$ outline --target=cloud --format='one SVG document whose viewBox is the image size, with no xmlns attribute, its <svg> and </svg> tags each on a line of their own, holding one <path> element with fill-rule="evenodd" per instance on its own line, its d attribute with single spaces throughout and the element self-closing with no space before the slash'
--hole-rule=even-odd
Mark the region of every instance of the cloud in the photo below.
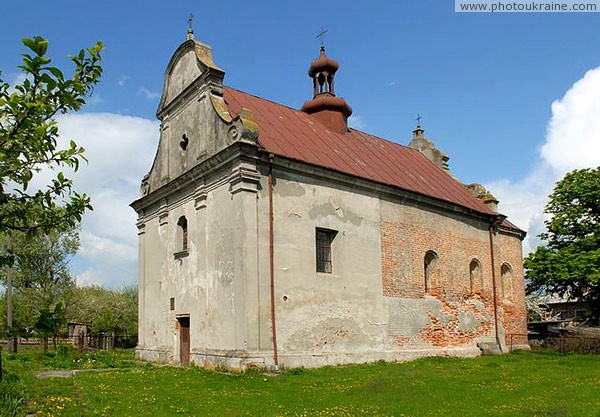
<svg viewBox="0 0 600 417">
<path fill-rule="evenodd" d="M 158 122 L 140 118 L 108 113 L 80 113 L 58 117 L 62 148 L 72 139 L 85 148 L 85 154 L 90 164 L 82 164 L 78 172 L 74 173 L 65 172 L 66 176 L 74 179 L 74 188 L 79 192 L 84 192 L 91 197 L 94 210 L 84 215 L 81 230 L 81 249 L 73 263 L 74 266 L 83 265 L 79 270 L 73 270 L 79 284 L 98 284 L 110 287 L 119 287 L 123 285 L 136 283 L 137 277 L 137 230 L 135 226 L 136 214 L 128 205 L 139 196 L 139 186 L 141 179 L 150 169 L 158 141 Z M 35 180 L 39 188 L 49 177 L 50 172 L 42 172 Z"/>
<path fill-rule="evenodd" d="M 396 81 L 392 81 L 388 83 L 388 85 L 389 87 L 394 86 L 396 85 Z"/>
<path fill-rule="evenodd" d="M 566 172 L 576 169 L 600 166 L 600 67 L 589 71 L 568 90 L 561 99 L 554 101 L 551 106 L 552 116 L 548 124 L 545 140 L 534 168 L 526 177 L 514 182 L 503 179 L 485 185 L 500 201 L 499 209 L 520 227 L 529 232 L 524 244 L 525 253 L 532 251 L 541 243 L 537 235 L 545 230 L 543 209 L 548 200 L 547 196 L 552 192 L 555 182 L 562 178 Z"/>
<path fill-rule="evenodd" d="M 548 127 L 547 141 L 542 148 L 541 153 L 543 159 L 561 174 L 573 169 L 600 165 L 600 67 L 587 72 L 582 79 L 576 82 L 561 100 L 555 101 L 552 105 L 552 118 Z"/>
<path fill-rule="evenodd" d="M 122 87 L 126 85 L 132 78 L 131 76 L 122 74 L 119 78 L 117 82 L 118 85 Z"/>
<path fill-rule="evenodd" d="M 10 94 L 17 92 L 15 88 L 15 86 L 22 84 L 26 79 L 33 80 L 31 76 L 30 75 L 23 72 L 20 72 L 16 73 L 12 73 L 8 74 L 8 81 L 9 85 L 8 92 Z"/>
<path fill-rule="evenodd" d="M 160 97 L 160 93 L 156 92 L 152 92 L 148 89 L 146 87 L 142 87 L 138 89 L 138 94 L 142 94 L 145 95 L 148 100 L 153 100 L 159 97 Z"/>
<path fill-rule="evenodd" d="M 348 125 L 352 128 L 359 130 L 363 130 L 366 128 L 366 124 L 362 117 L 359 115 L 351 115 L 348 119 Z"/>
</svg>

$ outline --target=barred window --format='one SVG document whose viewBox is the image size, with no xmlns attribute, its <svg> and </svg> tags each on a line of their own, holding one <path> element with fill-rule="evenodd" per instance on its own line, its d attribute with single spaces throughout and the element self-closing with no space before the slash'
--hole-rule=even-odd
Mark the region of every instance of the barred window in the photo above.
<svg viewBox="0 0 600 417">
<path fill-rule="evenodd" d="M 316 228 L 316 271 L 324 273 L 332 273 L 332 268 L 331 245 L 337 233 L 337 231 L 326 229 Z"/>
</svg>

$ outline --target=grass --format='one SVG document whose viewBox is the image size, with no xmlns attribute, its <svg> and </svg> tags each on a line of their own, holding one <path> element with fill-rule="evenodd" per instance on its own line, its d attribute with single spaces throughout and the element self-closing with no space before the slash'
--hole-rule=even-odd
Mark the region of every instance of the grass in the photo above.
<svg viewBox="0 0 600 417">
<path fill-rule="evenodd" d="M 81 372 L 70 378 L 35 379 L 34 372 L 49 367 L 48 362 L 22 361 L 18 355 L 7 358 L 5 364 L 10 373 L 18 374 L 20 380 L 27 388 L 27 402 L 20 407 L 20 413 L 54 416 L 170 416 L 177 415 L 200 416 L 367 416 L 600 416 L 600 357 L 592 355 L 561 355 L 553 353 L 520 352 L 509 355 L 472 359 L 430 358 L 404 363 L 380 363 L 316 369 L 288 370 L 277 376 L 268 376 L 256 371 L 243 374 L 210 372 L 197 368 L 158 367 L 138 364 L 132 367 L 131 352 L 113 354 L 113 366 L 120 368 L 109 372 Z"/>
</svg>

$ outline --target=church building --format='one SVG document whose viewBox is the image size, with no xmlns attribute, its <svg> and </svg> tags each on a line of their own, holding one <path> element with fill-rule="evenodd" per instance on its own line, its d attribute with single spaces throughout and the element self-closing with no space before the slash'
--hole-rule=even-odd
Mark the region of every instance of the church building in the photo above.
<svg viewBox="0 0 600 417">
<path fill-rule="evenodd" d="M 477 356 L 484 351 L 502 352 L 527 347 L 522 243 L 525 233 L 497 212 L 497 201 L 482 185 L 464 185 L 449 173 L 448 157 L 435 147 L 418 125 L 408 147 L 348 127 L 351 106 L 334 92 L 338 62 L 328 57 L 323 47 L 307 71 L 313 85 L 301 110 L 292 108 L 223 85 L 225 71 L 214 63 L 210 46 L 195 40 L 190 28 L 187 40 L 178 47 L 168 64 L 157 116 L 160 121 L 160 139 L 154 162 L 141 184 L 141 197 L 131 204 L 138 214 L 139 254 L 139 333 L 137 357 L 158 362 L 207 366 L 221 365 L 242 370 L 252 365 L 269 369 L 411 359 L 429 355 Z"/>
</svg>

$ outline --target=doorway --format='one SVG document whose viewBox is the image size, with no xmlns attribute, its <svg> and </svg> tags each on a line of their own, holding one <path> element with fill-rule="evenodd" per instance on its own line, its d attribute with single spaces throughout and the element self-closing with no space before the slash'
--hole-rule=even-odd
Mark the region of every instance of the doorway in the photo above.
<svg viewBox="0 0 600 417">
<path fill-rule="evenodd" d="M 180 327 L 180 364 L 184 366 L 189 365 L 190 359 L 190 320 L 189 316 L 185 317 L 177 317 Z"/>
</svg>

